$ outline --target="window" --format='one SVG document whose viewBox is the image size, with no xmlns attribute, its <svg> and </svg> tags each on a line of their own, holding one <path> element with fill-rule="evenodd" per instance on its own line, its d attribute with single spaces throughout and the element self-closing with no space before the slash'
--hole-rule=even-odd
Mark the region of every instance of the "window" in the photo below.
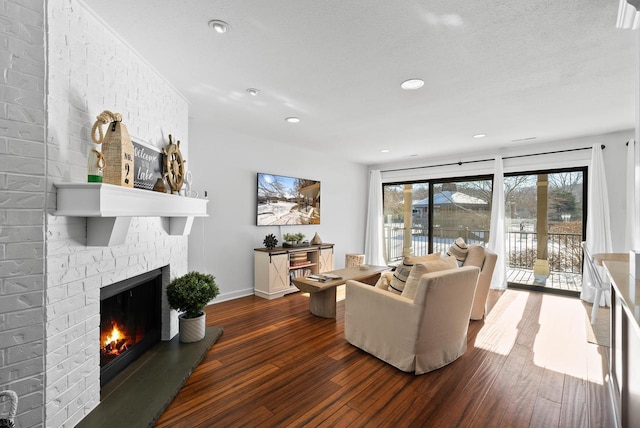
<svg viewBox="0 0 640 428">
<path fill-rule="evenodd" d="M 511 174 L 505 177 L 505 222 L 508 281 L 510 285 L 541 286 L 574 294 L 581 290 L 582 257 L 581 242 L 584 238 L 585 226 L 584 215 L 586 211 L 585 184 L 586 168 L 571 169 Z"/>
<path fill-rule="evenodd" d="M 429 198 L 429 182 L 415 183 L 389 184 L 383 185 L 383 202 L 385 233 L 385 242 L 388 261 L 396 261 L 402 259 L 403 254 L 423 255 L 428 254 L 429 246 L 429 220 L 428 204 Z"/>
<path fill-rule="evenodd" d="M 434 252 L 446 251 L 456 238 L 461 236 L 469 243 L 487 244 L 491 215 L 491 191 L 492 185 L 490 177 L 444 180 L 435 180 L 420 182 L 383 184 L 385 239 L 388 260 L 392 262 L 401 260 L 404 254 L 425 255 Z"/>
<path fill-rule="evenodd" d="M 580 244 L 584 237 L 586 204 L 586 168 L 575 168 L 505 174 L 505 206 L 498 209 L 505 209 L 505 237 L 507 278 L 509 285 L 540 286 L 573 294 L 581 290 L 582 254 Z M 457 237 L 461 237 L 469 244 L 488 245 L 490 231 L 492 203 L 492 176 L 452 178 L 417 182 L 383 184 L 385 240 L 388 262 L 393 263 L 401 260 L 404 255 L 424 255 L 435 252 L 445 252 Z"/>
</svg>

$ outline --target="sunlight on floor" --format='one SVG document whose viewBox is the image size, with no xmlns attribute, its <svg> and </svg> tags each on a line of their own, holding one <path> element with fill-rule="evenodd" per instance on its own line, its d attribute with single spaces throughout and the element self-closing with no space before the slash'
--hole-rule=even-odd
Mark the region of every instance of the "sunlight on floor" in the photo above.
<svg viewBox="0 0 640 428">
<path fill-rule="evenodd" d="M 505 294 L 500 299 L 492 311 L 486 317 L 485 324 L 478 334 L 474 346 L 488 351 L 502 355 L 508 355 L 515 344 L 519 333 L 519 327 L 517 324 L 509 325 L 508 329 L 503 325 L 511 322 L 506 320 L 522 319 L 524 314 L 527 301 L 525 293 L 512 293 L 509 295 Z M 500 314 L 498 318 L 495 314 Z"/>
<path fill-rule="evenodd" d="M 488 315 L 482 328 L 478 334 L 474 346 L 501 355 L 507 355 L 519 344 L 533 337 L 533 363 L 539 367 L 598 384 L 605 384 L 606 367 L 603 363 L 602 348 L 587 342 L 585 320 L 586 312 L 580 299 L 548 294 L 535 296 L 513 290 L 504 294 L 496 304 L 495 308 Z M 504 324 L 510 324 L 507 329 Z M 499 334 L 497 326 L 500 326 Z"/>
<path fill-rule="evenodd" d="M 584 306 L 580 300 L 561 296 L 545 295 L 541 306 L 539 320 L 545 320 L 536 338 L 534 346 L 535 364 L 548 369 L 599 384 L 604 384 L 606 374 L 598 346 L 587 342 L 585 319 L 586 314 Z"/>
</svg>

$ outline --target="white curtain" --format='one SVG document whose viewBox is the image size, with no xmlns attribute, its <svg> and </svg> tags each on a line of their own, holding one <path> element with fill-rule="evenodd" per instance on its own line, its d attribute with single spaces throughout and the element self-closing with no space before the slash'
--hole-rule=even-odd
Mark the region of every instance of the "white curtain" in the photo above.
<svg viewBox="0 0 640 428">
<path fill-rule="evenodd" d="M 628 143 L 627 147 L 626 170 L 626 216 L 625 251 L 628 251 L 636 246 L 634 240 L 635 220 L 635 142 L 632 138 Z"/>
<path fill-rule="evenodd" d="M 383 201 L 381 175 L 380 170 L 372 170 L 370 174 L 368 208 L 365 235 L 365 262 L 370 265 L 386 266 L 384 250 Z"/>
<path fill-rule="evenodd" d="M 488 247 L 497 254 L 497 260 L 491 284 L 492 289 L 507 289 L 506 274 L 506 257 L 505 234 L 505 207 L 504 184 L 503 162 L 502 157 L 498 156 L 495 160 L 495 166 L 492 196 L 492 203 L 490 233 Z"/>
<path fill-rule="evenodd" d="M 587 214 L 586 237 L 587 245 L 592 255 L 598 253 L 612 252 L 612 243 L 610 225 L 609 203 L 602 150 L 601 145 L 594 145 L 592 149 L 592 158 L 588 176 L 588 199 Z M 583 268 L 583 283 L 581 295 L 581 299 L 589 302 L 593 302 L 595 295 L 594 287 L 589 286 L 591 279 L 588 274 L 588 270 Z M 610 305 L 610 297 L 607 293 L 603 293 L 603 300 L 599 303 Z M 602 278 L 606 278 L 605 274 Z"/>
</svg>

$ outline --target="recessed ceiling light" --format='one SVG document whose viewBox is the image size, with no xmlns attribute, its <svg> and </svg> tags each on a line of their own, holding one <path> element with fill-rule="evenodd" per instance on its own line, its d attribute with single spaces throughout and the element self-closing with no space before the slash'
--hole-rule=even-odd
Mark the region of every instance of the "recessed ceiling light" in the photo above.
<svg viewBox="0 0 640 428">
<path fill-rule="evenodd" d="M 473 135 L 473 138 L 482 138 L 486 137 L 486 134 L 477 134 Z"/>
<path fill-rule="evenodd" d="M 208 26 L 213 29 L 216 33 L 220 34 L 224 34 L 228 32 L 231 28 L 229 24 L 221 20 L 211 20 L 208 22 Z"/>
<path fill-rule="evenodd" d="M 300 121 L 301 120 L 297 117 L 287 117 L 285 120 L 290 123 L 299 123 Z"/>
<path fill-rule="evenodd" d="M 405 90 L 413 90 L 421 88 L 424 84 L 424 81 L 420 79 L 410 79 L 401 83 L 401 88 Z"/>
<path fill-rule="evenodd" d="M 257 96 L 260 91 L 258 90 L 260 89 L 253 88 L 249 88 L 245 90 L 247 91 L 246 92 L 253 96 Z"/>
<path fill-rule="evenodd" d="M 388 153 L 391 151 L 388 149 L 381 149 L 380 152 L 383 153 Z"/>
</svg>

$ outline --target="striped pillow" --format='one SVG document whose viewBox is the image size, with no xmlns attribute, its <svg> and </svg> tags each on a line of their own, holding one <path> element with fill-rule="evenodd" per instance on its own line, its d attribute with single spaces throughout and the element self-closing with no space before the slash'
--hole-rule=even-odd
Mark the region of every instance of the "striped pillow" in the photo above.
<svg viewBox="0 0 640 428">
<path fill-rule="evenodd" d="M 404 257 L 402 264 L 399 265 L 394 272 L 389 285 L 388 291 L 397 294 L 402 294 L 407 280 L 414 264 L 432 260 L 440 259 L 440 253 L 433 253 L 425 256 L 416 256 Z"/>
<path fill-rule="evenodd" d="M 407 280 L 403 291 L 402 296 L 412 300 L 415 298 L 420 280 L 423 275 L 428 273 L 451 269 L 457 269 L 458 267 L 457 260 L 452 255 L 438 260 L 433 260 L 415 264 L 412 269 L 408 279 Z"/>
<path fill-rule="evenodd" d="M 447 255 L 455 257 L 460 267 L 466 258 L 468 251 L 468 247 L 463 238 L 458 237 L 453 244 L 452 244 L 447 252 Z"/>
</svg>

